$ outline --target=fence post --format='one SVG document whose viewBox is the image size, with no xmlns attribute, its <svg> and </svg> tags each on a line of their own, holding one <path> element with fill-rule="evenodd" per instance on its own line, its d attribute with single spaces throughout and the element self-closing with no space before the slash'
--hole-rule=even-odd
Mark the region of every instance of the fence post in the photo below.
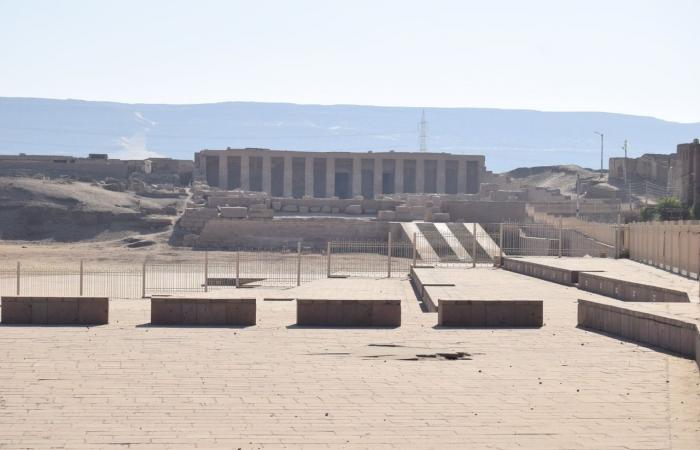
<svg viewBox="0 0 700 450">
<path fill-rule="evenodd" d="M 502 221 L 499 225 L 499 262 L 500 266 L 503 266 L 503 225 Z"/>
<path fill-rule="evenodd" d="M 413 235 L 413 254 L 412 252 L 413 265 L 414 269 L 416 267 L 417 253 L 417 233 L 414 232 Z"/>
<path fill-rule="evenodd" d="M 473 260 L 472 267 L 474 268 L 476 267 L 477 239 L 476 222 L 473 222 L 472 232 L 473 236 L 472 257 L 472 262 Z"/>
<path fill-rule="evenodd" d="M 80 261 L 79 284 L 79 295 L 83 297 L 83 289 L 84 269 L 84 263 L 82 259 Z"/>
<path fill-rule="evenodd" d="M 301 241 L 298 241 L 297 246 L 297 270 L 296 285 L 300 287 L 301 275 L 301 262 L 302 254 Z"/>
<path fill-rule="evenodd" d="M 331 241 L 327 241 L 327 277 L 330 278 L 331 276 Z"/>
<path fill-rule="evenodd" d="M 147 261 L 145 260 L 143 261 L 142 270 L 142 298 L 146 298 L 146 269 Z"/>
<path fill-rule="evenodd" d="M 236 267 L 235 265 L 236 271 L 236 275 L 235 284 L 236 288 L 240 288 L 240 251 L 236 251 Z"/>
<path fill-rule="evenodd" d="M 204 292 L 208 292 L 208 251 L 205 251 L 204 272 Z"/>
<path fill-rule="evenodd" d="M 392 242 L 392 236 L 391 232 L 388 233 L 387 254 L 387 277 L 391 279 L 391 264 Z"/>
<path fill-rule="evenodd" d="M 16 267 L 16 295 L 20 296 L 20 289 L 21 269 L 21 264 L 18 260 Z"/>
<path fill-rule="evenodd" d="M 558 257 L 561 258 L 562 256 L 562 226 L 563 228 L 562 216 L 559 216 L 559 233 L 558 252 Z"/>
</svg>

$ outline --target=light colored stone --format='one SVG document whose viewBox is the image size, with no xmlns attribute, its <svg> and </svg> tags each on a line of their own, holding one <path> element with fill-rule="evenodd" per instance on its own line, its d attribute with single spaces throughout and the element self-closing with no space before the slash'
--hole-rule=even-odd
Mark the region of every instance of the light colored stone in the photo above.
<svg viewBox="0 0 700 450">
<path fill-rule="evenodd" d="M 246 218 L 248 213 L 248 208 L 244 207 L 220 207 L 221 215 L 224 218 Z"/>
<path fill-rule="evenodd" d="M 362 206 L 360 205 L 350 205 L 345 208 L 345 213 L 347 214 L 358 215 L 362 214 Z"/>
<path fill-rule="evenodd" d="M 377 218 L 381 221 L 391 221 L 395 220 L 395 212 L 390 210 L 379 210 Z"/>
</svg>

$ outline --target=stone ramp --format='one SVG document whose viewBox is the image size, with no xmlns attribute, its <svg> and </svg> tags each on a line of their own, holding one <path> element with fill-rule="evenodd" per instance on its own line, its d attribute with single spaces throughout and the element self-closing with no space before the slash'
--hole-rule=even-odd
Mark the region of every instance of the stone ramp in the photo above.
<svg viewBox="0 0 700 450">
<path fill-rule="evenodd" d="M 476 238 L 477 244 L 484 253 L 494 260 L 500 256 L 500 247 L 491 237 L 485 229 L 478 223 L 454 223 L 455 229 L 461 231 L 465 228 L 471 236 L 473 234 L 474 225 L 476 225 Z M 504 252 L 502 256 L 506 256 Z"/>
<path fill-rule="evenodd" d="M 402 228 L 408 239 L 413 240 L 414 235 L 419 242 L 425 242 L 430 243 L 430 242 L 419 228 L 415 222 L 402 222 L 401 224 Z M 424 261 L 438 262 L 439 258 L 432 245 L 417 245 L 416 248 L 417 256 Z"/>
<path fill-rule="evenodd" d="M 452 231 L 446 223 L 433 223 L 434 227 L 440 234 L 451 249 L 460 261 L 470 262 L 473 260 L 473 256 L 470 250 L 466 248 L 463 244 Z"/>
<path fill-rule="evenodd" d="M 612 336 L 644 344 L 681 355 L 695 360 L 700 368 L 700 304 L 676 303 L 655 304 L 634 302 L 622 302 L 606 299 L 592 300 L 578 299 L 578 307 L 577 322 L 580 327 L 603 332 Z"/>
</svg>

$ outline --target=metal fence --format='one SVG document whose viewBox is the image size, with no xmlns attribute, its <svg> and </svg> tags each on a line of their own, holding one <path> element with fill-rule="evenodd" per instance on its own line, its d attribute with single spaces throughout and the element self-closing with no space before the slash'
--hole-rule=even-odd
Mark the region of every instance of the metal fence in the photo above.
<svg viewBox="0 0 700 450">
<path fill-rule="evenodd" d="M 403 232 L 379 241 L 332 241 L 320 252 L 299 243 L 296 250 L 228 252 L 226 257 L 209 258 L 206 252 L 194 252 L 192 262 L 146 262 L 116 266 L 92 263 L 55 266 L 13 263 L 0 264 L 0 295 L 70 296 L 74 295 L 107 296 L 114 298 L 141 298 L 156 294 L 190 293 L 246 286 L 291 286 L 328 277 L 386 277 L 405 276 L 412 266 L 463 267 L 494 264 L 501 256 L 615 256 L 616 249 L 577 229 L 560 226 L 548 224 L 529 224 L 499 223 L 495 224 L 453 223 L 448 224 L 416 223 L 412 233 Z M 603 232 L 598 228 L 596 234 Z"/>
</svg>

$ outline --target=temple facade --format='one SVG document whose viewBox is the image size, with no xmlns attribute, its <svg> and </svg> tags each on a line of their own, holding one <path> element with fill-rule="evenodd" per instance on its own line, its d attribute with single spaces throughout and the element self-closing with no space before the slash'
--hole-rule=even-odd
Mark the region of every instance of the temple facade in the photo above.
<svg viewBox="0 0 700 450">
<path fill-rule="evenodd" d="M 276 197 L 352 198 L 358 196 L 369 198 L 384 194 L 405 193 L 420 193 L 473 194 L 478 193 L 485 162 L 484 155 L 459 155 L 443 153 L 373 152 L 364 153 L 287 151 L 249 148 L 229 150 L 202 150 L 195 155 L 195 165 L 199 174 L 210 186 L 228 190 L 238 189 L 264 192 Z"/>
</svg>

